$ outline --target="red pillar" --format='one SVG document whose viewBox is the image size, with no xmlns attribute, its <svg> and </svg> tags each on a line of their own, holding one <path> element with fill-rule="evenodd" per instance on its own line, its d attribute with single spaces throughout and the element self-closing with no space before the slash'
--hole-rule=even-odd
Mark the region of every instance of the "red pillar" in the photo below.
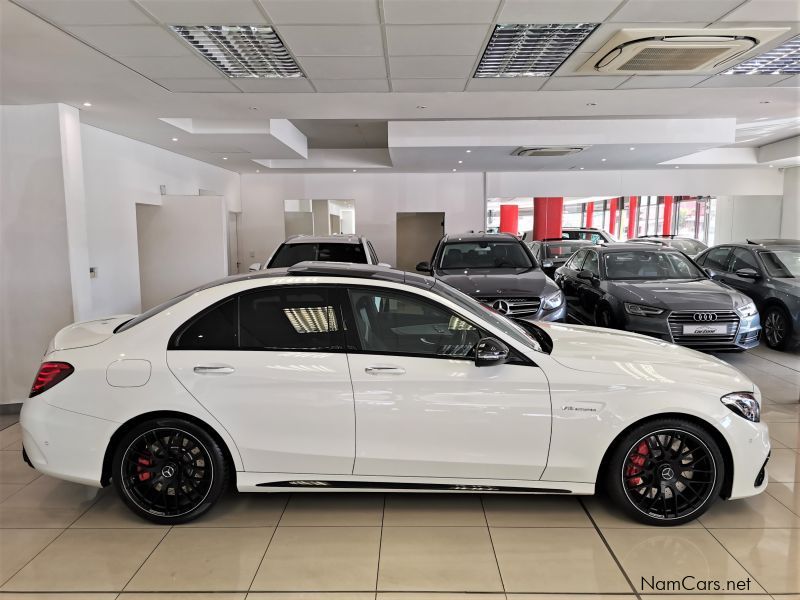
<svg viewBox="0 0 800 600">
<path fill-rule="evenodd" d="M 663 230 L 662 232 L 665 236 L 671 234 L 672 216 L 673 200 L 673 196 L 664 196 Z"/>
<path fill-rule="evenodd" d="M 561 238 L 562 234 L 563 202 L 563 197 L 536 197 L 534 201 L 533 239 L 538 240 L 549 238 Z"/>
<path fill-rule="evenodd" d="M 585 227 L 593 227 L 593 222 L 594 202 L 586 202 L 585 223 Z"/>
<path fill-rule="evenodd" d="M 500 206 L 500 222 L 499 231 L 511 233 L 515 235 L 519 234 L 518 223 L 519 209 L 518 205 L 512 204 L 504 204 Z"/>
<path fill-rule="evenodd" d="M 628 239 L 634 238 L 638 236 L 638 231 L 635 231 L 636 225 L 636 218 L 638 207 L 638 197 L 633 196 L 629 198 L 628 217 Z"/>
<path fill-rule="evenodd" d="M 618 198 L 614 198 L 609 201 L 609 230 L 608 230 L 611 235 L 615 235 L 615 231 L 617 216 Z"/>
</svg>

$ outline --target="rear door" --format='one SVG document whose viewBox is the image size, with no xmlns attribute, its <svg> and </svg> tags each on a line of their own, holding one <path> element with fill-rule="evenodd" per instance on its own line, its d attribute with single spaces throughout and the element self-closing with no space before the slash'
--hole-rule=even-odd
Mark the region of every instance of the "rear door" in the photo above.
<svg viewBox="0 0 800 600">
<path fill-rule="evenodd" d="M 565 296 L 568 306 L 569 312 L 574 314 L 577 310 L 578 290 L 578 281 L 577 274 L 580 270 L 588 250 L 579 250 L 569 261 L 555 273 L 555 281 L 561 288 Z"/>
<path fill-rule="evenodd" d="M 581 269 L 594 275 L 594 279 L 588 279 L 576 278 L 577 295 L 576 308 L 587 322 L 594 322 L 595 318 L 595 309 L 599 300 L 603 296 L 599 286 L 600 280 L 600 261 L 598 253 L 593 250 L 588 250 Z"/>
</svg>

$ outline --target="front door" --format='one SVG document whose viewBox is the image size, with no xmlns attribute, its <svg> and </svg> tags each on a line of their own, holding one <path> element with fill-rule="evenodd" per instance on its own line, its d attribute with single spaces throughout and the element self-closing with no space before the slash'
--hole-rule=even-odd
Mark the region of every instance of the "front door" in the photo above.
<svg viewBox="0 0 800 600">
<path fill-rule="evenodd" d="M 546 466 L 551 426 L 551 409 L 548 383 L 540 368 L 520 360 L 497 366 L 477 367 L 473 361 L 474 347 L 483 334 L 477 327 L 437 302 L 417 295 L 378 288 L 352 288 L 349 293 L 354 324 L 347 329 L 356 339 L 348 355 L 356 407 L 357 432 L 355 474 L 376 476 L 538 480 Z"/>
<path fill-rule="evenodd" d="M 167 358 L 170 369 L 186 388 L 226 429 L 236 442 L 246 471 L 322 474 L 351 474 L 354 456 L 355 427 L 352 390 L 334 288 L 294 286 L 288 287 L 265 286 L 233 297 L 200 314 L 178 330 L 171 340 Z"/>
</svg>

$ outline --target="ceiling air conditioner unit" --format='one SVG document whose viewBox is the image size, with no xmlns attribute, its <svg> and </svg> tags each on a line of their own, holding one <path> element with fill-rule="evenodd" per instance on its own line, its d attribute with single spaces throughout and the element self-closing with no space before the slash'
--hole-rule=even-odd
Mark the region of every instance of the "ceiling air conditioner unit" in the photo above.
<svg viewBox="0 0 800 600">
<path fill-rule="evenodd" d="M 741 61 L 744 55 L 787 31 L 787 28 L 748 28 L 744 29 L 681 29 L 670 30 L 644 29 L 623 29 L 614 36 L 576 72 L 583 74 L 646 75 L 673 75 L 713 73 L 732 63 Z"/>
<path fill-rule="evenodd" d="M 555 157 L 573 154 L 582 151 L 585 147 L 550 146 L 549 146 L 547 147 L 517 147 L 511 154 L 512 156 L 531 157 Z"/>
</svg>

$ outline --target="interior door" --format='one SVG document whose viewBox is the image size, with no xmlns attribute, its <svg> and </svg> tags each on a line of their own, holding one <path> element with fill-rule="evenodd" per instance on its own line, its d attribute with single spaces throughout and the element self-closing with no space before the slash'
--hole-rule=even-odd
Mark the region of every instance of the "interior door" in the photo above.
<svg viewBox="0 0 800 600">
<path fill-rule="evenodd" d="M 351 474 L 353 465 L 355 434 L 353 395 L 334 288 L 295 286 L 287 287 L 265 286 L 229 299 L 199 314 L 173 335 L 167 356 L 170 369 L 192 395 L 219 420 L 236 442 L 246 471 L 324 474 Z"/>
<path fill-rule="evenodd" d="M 348 333 L 358 334 L 348 355 L 355 400 L 357 426 L 355 475 L 434 477 L 466 479 L 539 479 L 546 465 L 551 427 L 551 409 L 548 383 L 541 370 L 522 361 L 495 366 L 477 367 L 472 358 L 474 348 L 483 333 L 465 319 L 437 303 L 417 295 L 376 288 L 352 288 L 350 292 L 353 326 L 348 326 Z"/>
</svg>

